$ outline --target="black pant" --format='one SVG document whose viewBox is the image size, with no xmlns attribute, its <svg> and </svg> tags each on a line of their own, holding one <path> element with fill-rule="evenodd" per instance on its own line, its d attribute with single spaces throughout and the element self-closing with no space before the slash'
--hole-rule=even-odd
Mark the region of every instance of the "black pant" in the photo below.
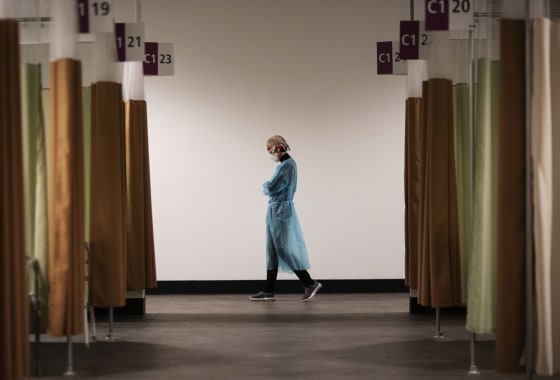
<svg viewBox="0 0 560 380">
<path fill-rule="evenodd" d="M 278 268 L 270 270 L 267 270 L 267 278 L 265 287 L 264 292 L 269 293 L 275 293 L 275 285 L 277 277 L 278 272 Z M 307 270 L 302 270 L 298 271 L 294 270 L 294 272 L 306 288 L 310 286 L 315 283 L 314 282 Z"/>
</svg>

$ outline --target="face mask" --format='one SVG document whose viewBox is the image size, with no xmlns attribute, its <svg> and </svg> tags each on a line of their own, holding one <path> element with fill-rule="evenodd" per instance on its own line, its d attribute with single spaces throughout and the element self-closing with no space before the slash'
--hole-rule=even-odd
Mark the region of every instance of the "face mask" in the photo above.
<svg viewBox="0 0 560 380">
<path fill-rule="evenodd" d="M 280 162 L 279 161 L 278 153 L 271 153 L 270 156 L 271 159 L 276 162 Z"/>
</svg>

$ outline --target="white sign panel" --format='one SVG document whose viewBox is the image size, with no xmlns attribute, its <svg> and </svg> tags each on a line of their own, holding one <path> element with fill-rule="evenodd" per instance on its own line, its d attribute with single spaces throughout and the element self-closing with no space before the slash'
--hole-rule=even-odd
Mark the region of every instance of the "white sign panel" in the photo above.
<svg viewBox="0 0 560 380">
<path fill-rule="evenodd" d="M 102 1 L 94 0 L 77 0 L 78 21 L 79 33 L 92 33 L 113 32 L 113 18 L 111 1 L 107 0 Z"/>
<path fill-rule="evenodd" d="M 449 28 L 451 30 L 468 30 L 473 23 L 473 19 L 474 7 L 473 0 L 450 0 Z"/>
<path fill-rule="evenodd" d="M 145 44 L 144 35 L 144 23 L 115 23 L 115 33 L 117 52 L 117 59 L 119 62 L 132 61 L 144 61 L 144 42 Z"/>
<path fill-rule="evenodd" d="M 419 40 L 420 44 L 419 49 L 419 59 L 427 59 L 429 55 L 429 50 L 434 42 L 434 31 L 427 31 L 425 27 L 425 22 L 420 20 L 419 26 L 420 24 Z"/>
<path fill-rule="evenodd" d="M 393 64 L 393 75 L 406 75 L 407 73 L 407 65 L 406 60 L 401 58 L 400 55 L 400 41 L 394 41 L 392 42 Z"/>
<path fill-rule="evenodd" d="M 144 63 L 143 65 L 144 75 L 169 76 L 174 75 L 174 51 L 172 43 L 167 43 L 145 42 L 145 48 Z"/>
</svg>

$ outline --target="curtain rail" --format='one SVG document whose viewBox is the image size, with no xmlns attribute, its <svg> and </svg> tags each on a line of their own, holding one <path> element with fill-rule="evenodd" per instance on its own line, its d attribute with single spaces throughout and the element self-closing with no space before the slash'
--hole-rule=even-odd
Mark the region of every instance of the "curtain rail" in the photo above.
<svg viewBox="0 0 560 380">
<path fill-rule="evenodd" d="M 50 17 L 24 17 L 20 18 L 16 18 L 17 21 L 22 22 L 45 22 L 50 21 L 53 19 Z"/>
<path fill-rule="evenodd" d="M 495 17 L 499 18 L 503 17 L 503 13 L 499 12 L 474 12 L 474 17 Z M 560 12 L 545 12 L 544 18 L 545 17 L 560 17 Z"/>
</svg>

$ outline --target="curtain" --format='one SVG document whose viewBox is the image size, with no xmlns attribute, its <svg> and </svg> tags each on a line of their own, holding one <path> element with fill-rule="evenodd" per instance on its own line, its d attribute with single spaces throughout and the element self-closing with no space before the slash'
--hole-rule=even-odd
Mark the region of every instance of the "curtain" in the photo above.
<svg viewBox="0 0 560 380">
<path fill-rule="evenodd" d="M 556 74 L 560 59 L 560 24 L 546 19 L 533 20 L 533 65 L 531 103 L 531 126 L 532 140 L 534 225 L 536 317 L 536 373 L 543 375 L 552 375 L 560 370 L 560 297 L 560 239 L 553 233 L 560 225 L 560 202 L 555 202 L 554 194 L 558 194 L 560 190 L 560 155 L 554 147 L 560 146 L 560 112 L 556 110 L 560 100 L 560 75 Z"/>
<path fill-rule="evenodd" d="M 49 310 L 48 333 L 54 336 L 79 334 L 83 331 L 84 284 L 84 202 L 83 147 L 81 81 L 81 62 L 70 58 L 61 58 L 51 63 L 51 127 L 49 184 L 48 219 L 49 249 L 48 253 L 49 281 Z"/>
<path fill-rule="evenodd" d="M 82 107 L 83 115 L 84 166 L 84 241 L 89 244 L 90 238 L 90 192 L 91 186 L 90 182 L 91 164 L 91 87 L 82 87 L 82 99 L 83 103 Z M 90 271 L 89 266 L 89 256 L 86 256 L 87 260 L 85 263 L 85 287 L 84 291 L 85 299 L 85 305 L 90 305 L 89 298 L 90 291 L 89 286 L 90 277 L 89 276 Z"/>
<path fill-rule="evenodd" d="M 156 277 L 152 214 L 150 181 L 146 101 L 141 100 L 128 100 L 125 107 L 126 123 L 126 152 L 127 198 L 127 289 L 143 289 L 156 287 Z"/>
<path fill-rule="evenodd" d="M 38 280 L 39 284 L 38 294 L 39 300 L 40 324 L 41 333 L 46 331 L 48 296 L 47 238 L 47 183 L 45 127 L 42 100 L 41 77 L 41 64 L 24 64 L 22 68 L 22 109 L 23 131 L 25 195 L 26 211 L 26 240 L 27 256 L 35 258 L 39 264 Z M 30 271 L 29 276 L 30 291 L 34 288 L 35 278 L 33 271 Z"/>
<path fill-rule="evenodd" d="M 418 255 L 419 209 L 421 189 L 422 161 L 421 155 L 422 149 L 421 114 L 422 98 L 407 98 L 406 103 L 405 126 L 405 235 L 405 285 L 414 289 L 418 289 Z"/>
<path fill-rule="evenodd" d="M 437 78 L 426 81 L 423 87 L 421 128 L 425 134 L 423 161 L 422 192 L 420 198 L 419 218 L 420 222 L 419 237 L 418 301 L 421 305 L 433 307 L 445 307 L 461 305 L 461 284 L 456 185 L 454 149 L 452 95 L 452 80 Z"/>
<path fill-rule="evenodd" d="M 550 346 L 552 351 L 552 372 L 556 374 L 560 373 L 560 237 L 556 232 L 553 236 L 552 244 L 554 251 L 550 258 L 550 280 L 551 327 L 552 343 Z M 551 99 L 551 104 L 557 105 L 560 104 L 560 74 L 558 68 L 560 65 L 560 22 L 557 20 L 551 24 L 551 69 L 551 82 L 552 86 Z M 552 108 L 553 134 L 553 143 L 556 148 L 560 147 L 560 107 L 556 106 Z M 553 194 L 560 194 L 560 150 L 553 150 L 554 180 L 554 189 Z M 560 226 L 560 201 L 557 197 L 558 201 L 554 203 L 553 231 L 557 231 Z M 550 370 L 543 371 L 543 373 L 550 373 Z M 541 371 L 538 366 L 536 371 Z"/>
<path fill-rule="evenodd" d="M 475 120 L 475 146 L 474 193 L 472 239 L 472 252 L 469 265 L 468 278 L 467 329 L 478 334 L 485 334 L 494 332 L 495 326 L 495 301 L 496 277 L 497 189 L 498 129 L 499 125 L 498 116 L 499 62 L 487 59 L 478 59 L 478 75 L 476 115 Z"/>
<path fill-rule="evenodd" d="M 90 220 L 89 301 L 91 305 L 98 307 L 116 307 L 125 305 L 126 289 L 126 203 L 124 110 L 121 84 L 114 82 L 97 82 L 91 85 L 91 148 L 90 199 Z"/>
<path fill-rule="evenodd" d="M 520 372 L 522 368 L 520 362 L 523 353 L 525 337 L 525 254 L 526 242 L 525 183 L 526 179 L 525 158 L 525 49 L 525 28 L 524 21 L 503 18 L 500 24 L 500 89 L 499 107 L 498 209 L 496 296 L 496 369 L 500 372 Z"/>
<path fill-rule="evenodd" d="M 407 99 L 405 105 L 405 158 L 404 179 L 405 187 L 404 191 L 405 197 L 405 285 L 412 289 L 418 289 L 419 230 L 420 226 L 419 214 L 422 186 L 424 133 L 421 122 L 422 112 L 422 89 L 423 83 L 427 78 L 427 64 L 425 60 L 407 60 Z"/>
<path fill-rule="evenodd" d="M 461 275 L 462 303 L 466 303 L 467 297 L 467 274 L 471 249 L 472 233 L 472 140 L 469 122 L 470 105 L 468 84 L 462 83 L 453 86 L 453 108 L 454 142 L 456 174 L 457 190 L 457 206 L 459 235 Z"/>
<path fill-rule="evenodd" d="M 29 374 L 29 310 L 26 268 L 23 165 L 20 84 L 20 76 L 18 24 L 16 20 L 0 19 L 0 49 L 3 53 L 3 57 L 0 61 L 0 225 L 0 304 L 2 308 L 0 315 L 0 378 L 5 379 L 26 378 Z"/>
</svg>

